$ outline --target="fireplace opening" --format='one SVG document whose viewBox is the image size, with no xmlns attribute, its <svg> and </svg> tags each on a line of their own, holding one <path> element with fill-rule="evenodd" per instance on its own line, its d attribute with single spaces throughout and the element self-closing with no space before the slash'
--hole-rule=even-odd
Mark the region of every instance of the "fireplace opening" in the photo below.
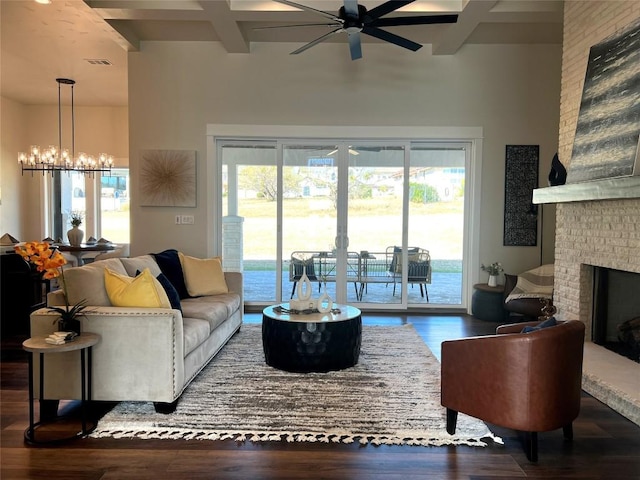
<svg viewBox="0 0 640 480">
<path fill-rule="evenodd" d="M 630 359 L 640 364 L 640 274 L 636 273 L 600 267 L 594 267 L 594 286 L 593 299 L 592 338 L 593 342 Z"/>
</svg>

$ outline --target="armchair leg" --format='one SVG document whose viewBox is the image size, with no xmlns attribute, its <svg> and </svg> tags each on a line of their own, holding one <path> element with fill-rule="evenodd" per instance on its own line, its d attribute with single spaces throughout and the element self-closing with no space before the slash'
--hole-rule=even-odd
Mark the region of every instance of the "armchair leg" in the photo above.
<svg viewBox="0 0 640 480">
<path fill-rule="evenodd" d="M 446 429 L 448 433 L 452 435 L 456 433 L 457 420 L 458 412 L 454 410 L 447 408 L 446 411 Z"/>
<path fill-rule="evenodd" d="M 566 440 L 573 440 L 573 432 L 572 423 L 569 424 L 563 427 L 563 431 L 564 437 Z"/>
<path fill-rule="evenodd" d="M 524 432 L 524 448 L 527 459 L 532 462 L 538 462 L 538 443 L 537 432 Z"/>
</svg>

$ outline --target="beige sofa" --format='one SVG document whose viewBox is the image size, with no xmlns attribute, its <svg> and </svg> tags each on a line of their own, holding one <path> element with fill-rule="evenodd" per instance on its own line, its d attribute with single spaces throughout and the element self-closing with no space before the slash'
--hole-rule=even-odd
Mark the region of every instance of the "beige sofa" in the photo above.
<svg viewBox="0 0 640 480">
<path fill-rule="evenodd" d="M 230 293 L 181 299 L 181 310 L 164 308 L 113 307 L 105 290 L 104 268 L 132 277 L 147 267 L 155 277 L 162 272 L 151 254 L 132 258 L 113 258 L 66 270 L 65 277 L 69 299 L 74 304 L 79 298 L 87 299 L 89 307 L 81 321 L 81 330 L 101 334 L 101 340 L 93 349 L 92 399 L 103 401 L 150 401 L 155 403 L 157 411 L 171 411 L 185 388 L 240 328 L 243 317 L 242 274 L 235 272 L 223 273 Z M 44 400 L 81 399 L 78 351 L 47 356 L 45 360 Z M 42 308 L 31 314 L 31 336 L 47 335 L 56 330 L 56 314 Z M 64 297 L 61 290 L 49 294 L 48 305 L 64 305 Z M 36 355 L 34 361 L 35 374 L 39 375 L 39 362 Z"/>
</svg>

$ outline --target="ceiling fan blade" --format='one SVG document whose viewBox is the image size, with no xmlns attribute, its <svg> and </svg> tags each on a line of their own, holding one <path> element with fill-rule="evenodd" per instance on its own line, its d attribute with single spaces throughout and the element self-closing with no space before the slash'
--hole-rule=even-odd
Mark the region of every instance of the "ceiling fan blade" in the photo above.
<svg viewBox="0 0 640 480">
<path fill-rule="evenodd" d="M 323 11 L 287 0 L 272 0 L 279 3 L 280 3 L 300 9 L 319 14 L 334 21 L 342 23 L 341 19 L 335 15 L 328 12 Z"/>
<path fill-rule="evenodd" d="M 356 60 L 362 58 L 362 50 L 361 43 L 360 32 L 355 32 L 353 33 L 348 33 L 348 37 L 351 60 Z"/>
<path fill-rule="evenodd" d="M 358 1 L 356 0 L 344 0 L 344 10 L 346 14 L 351 17 L 355 17 L 357 18 L 359 16 Z"/>
<path fill-rule="evenodd" d="M 377 19 L 369 23 L 370 26 L 379 27 L 399 26 L 418 25 L 435 24 L 456 23 L 459 15 L 434 15 L 432 16 L 397 17 Z"/>
<path fill-rule="evenodd" d="M 342 31 L 341 27 L 334 30 L 326 34 L 321 36 L 298 49 L 290 53 L 293 55 L 301 53 L 314 46 L 322 42 L 327 39 L 331 36 Z"/>
<path fill-rule="evenodd" d="M 390 0 L 368 11 L 367 14 L 371 19 L 376 19 L 390 13 L 407 5 L 414 2 L 416 0 Z"/>
<path fill-rule="evenodd" d="M 341 24 L 335 23 L 311 23 L 307 24 L 283 25 L 273 26 L 255 27 L 251 30 L 263 30 L 268 29 L 287 28 L 308 27 L 313 26 L 318 27 L 316 26 L 337 27 L 341 27 Z"/>
<path fill-rule="evenodd" d="M 365 26 L 362 30 L 362 33 L 369 35 L 394 44 L 413 51 L 416 51 L 423 46 L 419 44 L 407 39 L 378 28 L 369 26 Z"/>
</svg>

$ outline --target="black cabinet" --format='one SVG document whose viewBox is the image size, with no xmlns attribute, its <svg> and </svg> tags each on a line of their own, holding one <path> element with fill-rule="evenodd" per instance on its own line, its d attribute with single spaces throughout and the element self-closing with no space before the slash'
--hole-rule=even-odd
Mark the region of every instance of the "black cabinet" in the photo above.
<svg viewBox="0 0 640 480">
<path fill-rule="evenodd" d="M 29 316 L 31 312 L 46 305 L 46 295 L 49 290 L 49 281 L 42 279 L 42 274 L 36 271 L 34 267 L 27 262 L 19 254 L 11 253 L 0 255 L 1 282 L 0 286 L 1 294 L 0 315 L 2 334 L 29 334 Z"/>
</svg>

